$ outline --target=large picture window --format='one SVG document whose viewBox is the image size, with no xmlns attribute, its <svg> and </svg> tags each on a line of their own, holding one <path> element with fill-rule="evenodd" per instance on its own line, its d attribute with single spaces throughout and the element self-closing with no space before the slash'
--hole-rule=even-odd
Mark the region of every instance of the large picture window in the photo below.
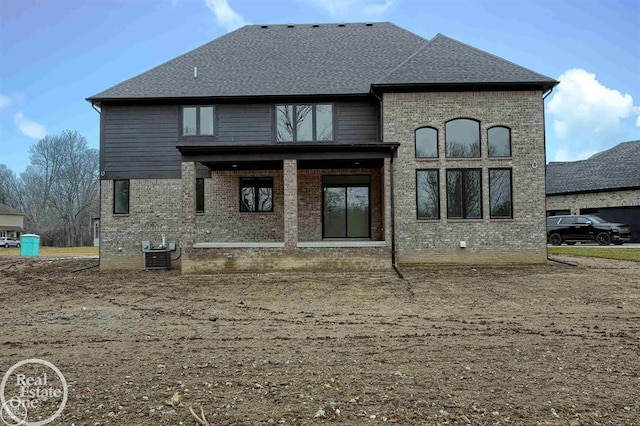
<svg viewBox="0 0 640 426">
<path fill-rule="evenodd" d="M 418 158 L 438 158 L 438 141 L 437 139 L 438 133 L 436 129 L 428 127 L 420 128 L 415 131 L 415 156 Z"/>
<path fill-rule="evenodd" d="M 451 219 L 477 219 L 482 217 L 482 198 L 481 169 L 448 169 L 446 172 L 447 186 L 447 217 Z"/>
<path fill-rule="evenodd" d="M 490 218 L 509 219 L 513 217 L 512 200 L 512 177 L 511 169 L 506 169 L 489 169 L 489 187 L 490 209 Z"/>
<path fill-rule="evenodd" d="M 488 129 L 488 157 L 511 157 L 511 133 L 510 128 L 499 126 Z"/>
<path fill-rule="evenodd" d="M 130 185 L 130 180 L 114 180 L 114 195 L 113 214 L 129 214 Z"/>
<path fill-rule="evenodd" d="M 204 135 L 214 135 L 215 128 L 214 123 L 214 116 L 215 108 L 212 106 L 195 106 L 191 107 L 183 107 L 183 118 L 182 122 L 183 128 L 183 135 L 187 136 Z"/>
<path fill-rule="evenodd" d="M 480 123 L 476 120 L 460 118 L 449 121 L 445 124 L 445 145 L 446 157 L 451 158 L 476 158 L 480 157 Z"/>
<path fill-rule="evenodd" d="M 366 175 L 334 176 L 323 176 L 323 238 L 370 238 L 370 177 Z"/>
<path fill-rule="evenodd" d="M 269 212 L 273 211 L 273 178 L 250 178 L 240 178 L 240 212 Z"/>
<path fill-rule="evenodd" d="M 416 177 L 417 203 L 417 219 L 439 219 L 440 215 L 439 210 L 439 171 L 436 169 L 428 169 L 426 170 L 416 170 Z"/>
<path fill-rule="evenodd" d="M 276 105 L 276 140 L 283 142 L 291 142 L 329 141 L 333 140 L 333 108 L 331 104 L 303 104 L 299 105 Z"/>
</svg>

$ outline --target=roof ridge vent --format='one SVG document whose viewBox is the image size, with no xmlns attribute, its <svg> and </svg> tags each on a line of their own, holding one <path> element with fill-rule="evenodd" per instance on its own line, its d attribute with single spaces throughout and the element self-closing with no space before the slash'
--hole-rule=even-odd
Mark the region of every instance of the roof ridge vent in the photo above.
<svg viewBox="0 0 640 426">
<path fill-rule="evenodd" d="M 373 23 L 365 23 L 365 26 L 370 27 L 374 26 L 373 25 Z"/>
<path fill-rule="evenodd" d="M 265 29 L 269 28 L 268 25 L 261 25 L 262 30 L 263 29 Z"/>
<path fill-rule="evenodd" d="M 344 23 L 338 23 L 338 27 L 344 27 L 347 25 Z"/>
<path fill-rule="evenodd" d="M 289 28 L 293 28 L 296 26 L 293 24 L 287 24 L 287 27 Z"/>
<path fill-rule="evenodd" d="M 317 28 L 321 26 L 318 24 L 312 24 L 313 29 L 314 28 Z"/>
</svg>

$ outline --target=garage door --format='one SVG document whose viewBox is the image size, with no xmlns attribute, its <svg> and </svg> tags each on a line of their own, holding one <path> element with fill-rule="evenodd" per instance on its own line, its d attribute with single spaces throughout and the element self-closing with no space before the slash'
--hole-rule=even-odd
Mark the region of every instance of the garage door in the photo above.
<svg viewBox="0 0 640 426">
<path fill-rule="evenodd" d="M 632 242 L 640 242 L 640 206 L 636 206 L 632 207 L 619 207 L 597 208 L 581 209 L 580 214 L 593 214 L 599 216 L 608 221 L 628 224 L 631 229 L 631 234 Z"/>
</svg>

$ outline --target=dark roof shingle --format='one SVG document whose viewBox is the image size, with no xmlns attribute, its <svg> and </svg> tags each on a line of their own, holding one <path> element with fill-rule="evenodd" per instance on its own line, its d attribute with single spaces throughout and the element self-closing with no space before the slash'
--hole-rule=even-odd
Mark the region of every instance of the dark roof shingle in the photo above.
<svg viewBox="0 0 640 426">
<path fill-rule="evenodd" d="M 455 83 L 534 82 L 543 85 L 556 84 L 551 79 L 441 35 L 436 36 L 431 42 L 391 23 L 354 24 L 255 25 L 245 26 L 141 74 L 88 98 L 92 101 L 127 99 L 323 95 L 368 94 L 373 83 L 389 84 L 402 83 Z M 197 66 L 197 78 L 193 77 Z"/>
<path fill-rule="evenodd" d="M 25 215 L 16 209 L 9 206 L 5 204 L 0 203 L 0 214 L 15 215 Z"/>
<path fill-rule="evenodd" d="M 640 141 L 623 142 L 608 150 L 595 154 L 586 160 L 570 162 L 554 162 L 547 165 L 546 172 L 546 195 L 606 191 L 618 189 L 640 188 Z"/>
<path fill-rule="evenodd" d="M 487 83 L 545 83 L 549 85 L 555 85 L 555 80 L 473 47 L 440 34 L 438 34 L 404 63 L 399 66 L 377 83 L 382 84 L 414 84 L 418 83 L 435 84 Z"/>
</svg>

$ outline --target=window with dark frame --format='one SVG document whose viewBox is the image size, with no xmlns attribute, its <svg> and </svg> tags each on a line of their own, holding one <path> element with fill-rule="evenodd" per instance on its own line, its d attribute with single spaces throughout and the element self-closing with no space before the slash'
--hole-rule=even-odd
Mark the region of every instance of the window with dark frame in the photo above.
<svg viewBox="0 0 640 426">
<path fill-rule="evenodd" d="M 490 218 L 495 219 L 509 219 L 513 218 L 512 196 L 512 170 L 509 168 L 489 168 L 489 187 L 490 209 Z"/>
<path fill-rule="evenodd" d="M 196 178 L 196 213 L 204 213 L 205 207 L 205 182 L 204 178 Z"/>
<path fill-rule="evenodd" d="M 480 122 L 472 119 L 460 118 L 449 121 L 445 123 L 445 150 L 447 158 L 478 158 L 481 156 L 480 145 Z"/>
<path fill-rule="evenodd" d="M 482 218 L 482 174 L 481 169 L 446 169 L 447 189 L 447 217 L 450 219 L 478 219 Z"/>
<path fill-rule="evenodd" d="M 326 175 L 322 177 L 323 191 L 323 238 L 338 238 L 342 239 L 357 238 L 371 238 L 371 230 L 370 180 L 370 175 Z"/>
<path fill-rule="evenodd" d="M 240 212 L 273 212 L 273 178 L 269 177 L 242 177 L 240 180 Z"/>
<path fill-rule="evenodd" d="M 130 180 L 114 180 L 114 185 L 113 214 L 129 214 L 130 187 Z"/>
<path fill-rule="evenodd" d="M 511 157 L 511 131 L 509 128 L 502 126 L 491 127 L 487 132 L 488 148 L 488 157 Z"/>
<path fill-rule="evenodd" d="M 333 106 L 330 104 L 305 104 L 295 105 L 291 104 L 289 105 L 276 105 L 275 109 L 276 131 L 276 141 L 283 142 L 300 142 L 323 141 L 333 141 Z"/>
<path fill-rule="evenodd" d="M 439 188 L 439 169 L 420 169 L 416 171 L 416 183 L 417 219 L 440 219 Z"/>
<path fill-rule="evenodd" d="M 183 106 L 183 118 L 182 123 L 184 136 L 188 136 L 207 135 L 211 136 L 215 134 L 215 127 L 214 122 L 215 110 L 215 106 Z"/>
<path fill-rule="evenodd" d="M 435 128 L 427 127 L 423 127 L 415 130 L 415 154 L 416 158 L 438 158 L 438 132 Z"/>
</svg>

